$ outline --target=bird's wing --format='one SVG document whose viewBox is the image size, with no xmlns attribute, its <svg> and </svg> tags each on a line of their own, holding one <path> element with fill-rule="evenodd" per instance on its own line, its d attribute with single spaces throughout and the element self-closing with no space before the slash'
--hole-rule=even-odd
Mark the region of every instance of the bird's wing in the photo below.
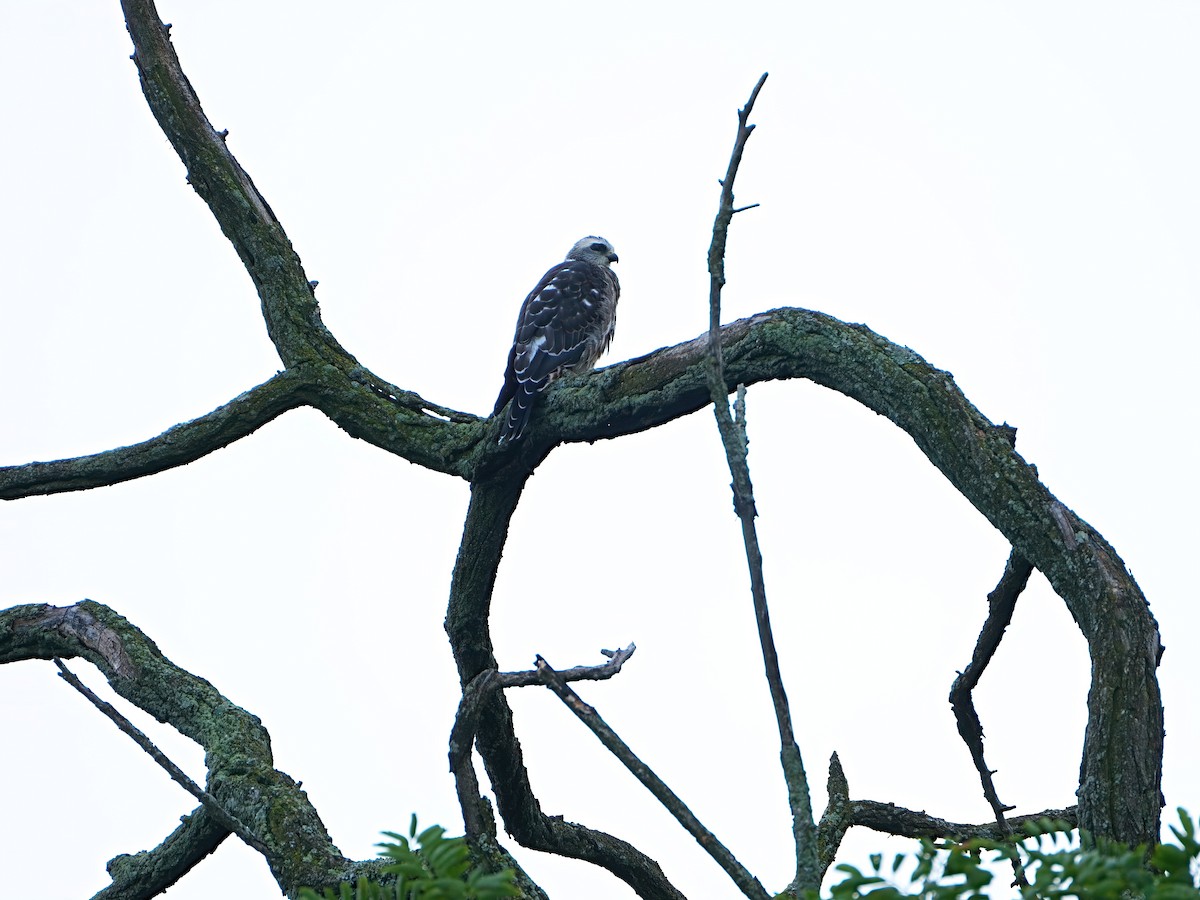
<svg viewBox="0 0 1200 900">
<path fill-rule="evenodd" d="M 563 371 L 577 367 L 590 368 L 611 339 L 618 289 L 615 275 L 605 268 L 588 262 L 569 260 L 551 268 L 525 300 L 518 320 L 510 369 L 519 383 L 529 383 L 537 391 Z"/>
</svg>

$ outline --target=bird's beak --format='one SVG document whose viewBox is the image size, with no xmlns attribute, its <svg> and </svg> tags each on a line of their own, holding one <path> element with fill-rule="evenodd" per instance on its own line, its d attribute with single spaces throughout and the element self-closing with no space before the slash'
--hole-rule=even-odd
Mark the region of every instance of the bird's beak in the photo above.
<svg viewBox="0 0 1200 900">
<path fill-rule="evenodd" d="M 614 251 L 607 256 L 610 263 L 615 263 L 619 261 L 618 255 Z"/>
</svg>

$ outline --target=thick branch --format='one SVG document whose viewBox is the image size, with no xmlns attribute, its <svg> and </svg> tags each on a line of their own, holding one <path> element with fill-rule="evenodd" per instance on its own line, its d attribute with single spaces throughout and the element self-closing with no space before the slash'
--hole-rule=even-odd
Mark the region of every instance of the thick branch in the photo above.
<svg viewBox="0 0 1200 900">
<path fill-rule="evenodd" d="M 314 808 L 293 780 L 274 768 L 269 736 L 257 718 L 229 702 L 210 683 L 170 663 L 146 635 L 106 606 L 88 600 L 63 609 L 45 605 L 16 607 L 0 612 L 0 664 L 22 660 L 81 657 L 97 666 L 120 696 L 204 746 L 208 770 L 206 790 L 226 812 L 247 826 L 267 848 L 266 860 L 281 888 L 290 896 L 303 886 L 335 884 L 354 871 L 353 864 L 338 853 Z M 124 878 L 131 878 L 139 857 L 124 857 Z"/>
<path fill-rule="evenodd" d="M 285 371 L 233 399 L 228 403 L 199 418 L 174 426 L 158 436 L 137 444 L 83 457 L 0 468 L 0 499 L 7 500 L 108 486 L 185 465 L 252 433 L 285 412 L 306 403 L 307 379 L 298 371 Z"/>
<path fill-rule="evenodd" d="M 1161 647 L 1156 623 L 1141 592 L 1114 549 L 1095 530 L 1055 498 L 1011 445 L 1011 429 L 991 423 L 961 394 L 950 374 L 936 369 L 910 349 L 891 343 L 862 325 L 850 325 L 817 312 L 781 308 L 724 326 L 722 335 L 727 387 L 775 379 L 803 377 L 847 395 L 900 426 L 950 482 L 1003 534 L 1018 554 L 1044 573 L 1069 608 L 1090 646 L 1092 681 L 1079 797 L 1081 825 L 1094 833 L 1134 844 L 1156 841 L 1159 824 L 1163 719 L 1155 672 Z M 561 415 L 563 440 L 588 440 L 646 429 L 710 403 L 705 374 L 705 337 L 597 373 L 572 390 L 589 390 L 597 400 L 591 407 L 573 396 L 569 411 L 551 390 L 542 421 Z"/>
<path fill-rule="evenodd" d="M 93 692 L 59 659 L 55 657 L 54 662 L 59 669 L 61 677 L 145 751 L 177 783 L 201 802 L 206 811 L 224 828 L 236 834 L 249 846 L 266 856 L 272 851 L 241 822 L 229 813 L 206 791 L 201 788 L 171 760 L 139 729 L 110 704 L 100 698 Z"/>
<path fill-rule="evenodd" d="M 208 205 L 226 237 L 231 241 L 256 287 L 269 334 L 285 365 L 289 368 L 310 360 L 328 363 L 345 372 L 357 364 L 323 326 L 314 290 L 292 245 L 268 204 L 226 145 L 227 132 L 218 132 L 209 122 L 171 44 L 168 31 L 151 0 L 121 0 L 127 26 L 135 48 L 133 57 L 150 110 L 185 166 L 189 183 Z"/>
<path fill-rule="evenodd" d="M 680 900 L 684 897 L 667 879 L 656 862 L 626 842 L 605 833 L 544 814 L 532 790 L 519 742 L 514 731 L 511 710 L 500 690 L 479 699 L 476 744 L 485 765 L 506 829 L 524 846 L 598 864 L 629 884 L 641 897 Z M 492 591 L 511 517 L 530 470 L 514 457 L 508 466 L 473 484 L 471 498 L 452 581 L 446 627 L 464 689 L 483 671 L 496 669 L 488 621 Z M 474 806 L 470 785 L 460 786 L 460 801 L 466 793 L 468 807 Z M 464 817 L 478 815 L 475 810 L 464 809 Z M 461 753 L 461 736 L 455 738 L 455 748 Z"/>
<path fill-rule="evenodd" d="M 162 894 L 217 848 L 230 832 L 214 820 L 202 806 L 192 813 L 181 818 L 181 824 L 156 848 L 131 855 L 119 855 L 108 862 L 107 869 L 112 880 L 111 884 L 94 895 L 92 900 L 149 900 Z"/>
<path fill-rule="evenodd" d="M 477 418 L 427 402 L 414 393 L 397 389 L 360 366 L 324 326 L 314 291 L 284 229 L 249 176 L 227 148 L 226 134 L 213 128 L 183 70 L 152 0 L 121 0 L 142 88 L 152 113 L 186 168 L 189 182 L 208 206 L 242 261 L 255 286 L 270 337 L 287 369 L 309 364 L 318 375 L 313 403 L 347 432 L 435 470 L 468 476 L 459 463 L 463 450 L 476 440 L 476 430 L 459 427 Z"/>
</svg>

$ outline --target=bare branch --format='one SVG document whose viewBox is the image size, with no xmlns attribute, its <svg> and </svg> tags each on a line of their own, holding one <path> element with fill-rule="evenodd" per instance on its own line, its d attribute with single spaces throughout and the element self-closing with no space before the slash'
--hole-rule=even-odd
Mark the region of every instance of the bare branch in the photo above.
<svg viewBox="0 0 1200 900">
<path fill-rule="evenodd" d="M 482 701 L 496 689 L 497 672 L 492 668 L 481 672 L 462 688 L 462 694 L 449 740 L 449 755 L 450 770 L 455 779 L 456 790 L 464 821 L 465 835 L 469 841 L 476 841 L 483 837 L 495 837 L 495 823 L 486 812 L 471 757 L 478 725 L 478 720 Z"/>
<path fill-rule="evenodd" d="M 174 426 L 158 436 L 137 444 L 83 457 L 0 468 L 0 499 L 7 500 L 108 486 L 185 465 L 252 433 L 285 412 L 305 404 L 308 382 L 299 371 L 285 371 L 233 399 L 228 403 L 199 418 Z"/>
<path fill-rule="evenodd" d="M 495 837 L 495 826 L 484 807 L 469 753 L 474 744 L 482 700 L 494 691 L 511 687 L 540 686 L 545 683 L 537 670 L 503 673 L 488 669 L 481 672 L 464 687 L 450 738 L 450 769 L 456 780 L 456 788 L 463 813 L 467 837 L 472 839 L 478 836 Z M 577 667 L 558 673 L 562 681 L 589 680 L 605 680 L 617 674 L 636 649 L 633 643 L 620 651 L 600 651 L 610 657 L 610 662 L 601 665 Z"/>
<path fill-rule="evenodd" d="M 794 735 L 790 711 L 771 628 L 760 550 L 754 520 L 757 515 L 747 457 L 748 445 L 745 412 L 745 385 L 738 384 L 736 422 L 729 409 L 721 341 L 721 292 L 725 283 L 724 260 L 729 224 L 736 213 L 753 207 L 734 208 L 733 186 L 743 153 L 753 127 L 748 121 L 756 99 L 766 79 L 765 73 L 756 85 L 748 101 L 738 113 L 738 131 L 722 188 L 709 254 L 710 294 L 709 298 L 710 318 L 708 341 L 711 358 L 708 381 L 715 416 L 732 479 L 734 509 L 740 521 L 751 583 L 751 592 L 766 677 L 781 743 L 781 761 L 791 813 L 796 857 L 796 871 L 791 890 L 796 893 L 820 888 L 820 875 L 817 857 L 817 831 L 813 821 L 811 798 L 801 752 Z"/>
<path fill-rule="evenodd" d="M 234 833 L 255 850 L 265 855 L 272 851 L 235 817 L 229 813 L 208 793 L 201 788 L 173 762 L 141 731 L 110 704 L 100 698 L 92 691 L 59 659 L 52 660 L 60 671 L 60 676 L 127 735 L 166 771 L 174 781 L 199 800 L 210 816 L 224 828 Z"/>
<path fill-rule="evenodd" d="M 983 730 L 973 703 L 972 693 L 996 650 L 1011 619 L 1018 597 L 1024 589 L 1033 570 L 1032 566 L 1013 551 L 1009 557 L 1003 574 L 996 588 L 988 595 L 989 611 L 976 645 L 971 663 L 954 681 L 949 697 L 956 719 L 959 733 L 969 750 L 980 778 L 985 798 L 992 808 L 998 828 L 1006 828 L 1005 812 L 1013 808 L 1002 804 L 997 794 L 992 777 L 993 773 L 985 763 L 983 745 Z"/>
<path fill-rule="evenodd" d="M 818 826 L 817 852 L 820 877 L 823 879 L 825 873 L 833 862 L 848 829 L 853 825 L 851 804 L 847 779 L 837 753 L 833 752 L 830 760 L 827 781 L 827 804 Z M 789 885 L 789 891 L 794 892 L 799 888 L 799 884 Z"/>
<path fill-rule="evenodd" d="M 314 290 L 283 228 L 253 182 L 228 149 L 225 132 L 218 132 L 209 122 L 171 44 L 168 30 L 162 23 L 152 0 L 121 0 L 127 26 L 135 48 L 133 57 L 148 106 L 187 170 L 188 181 L 206 203 L 242 261 L 257 289 L 268 332 L 287 368 L 317 360 L 346 372 L 358 365 L 323 326 Z"/>
<path fill-rule="evenodd" d="M 1002 841 L 1021 831 L 1027 823 L 1040 823 L 1047 819 L 1064 824 L 1063 831 L 1078 827 L 1077 807 L 1047 810 L 1040 813 L 1012 818 L 1003 823 L 966 824 L 956 823 L 887 803 L 866 800 L 850 801 L 847 777 L 835 752 L 830 759 L 828 782 L 829 801 L 819 826 L 819 864 L 822 877 L 834 860 L 847 830 L 854 826 L 866 827 L 882 833 L 914 838 L 946 839 L 960 842 L 973 838 Z M 789 885 L 788 892 L 794 892 L 797 886 Z"/>
<path fill-rule="evenodd" d="M 725 871 L 743 893 L 754 900 L 768 900 L 769 896 L 761 884 L 695 816 L 682 800 L 645 764 L 630 749 L 596 712 L 593 708 L 585 703 L 558 675 L 542 657 L 537 657 L 537 670 L 544 684 L 555 693 L 574 714 L 598 737 L 601 742 L 665 807 Z"/>
<path fill-rule="evenodd" d="M 109 861 L 107 868 L 112 883 L 94 895 L 92 900 L 147 900 L 159 896 L 215 850 L 230 833 L 228 829 L 216 822 L 202 806 L 191 814 L 181 817 L 181 824 L 155 849 L 130 855 L 122 854 Z"/>
<path fill-rule="evenodd" d="M 1099 533 L 1054 497 L 1011 444 L 1011 428 L 991 423 L 962 394 L 949 373 L 936 369 L 909 348 L 891 343 L 864 326 L 847 324 L 817 312 L 781 308 L 724 326 L 721 340 L 727 386 L 801 377 L 843 393 L 900 426 L 943 474 L 1005 537 L 1019 555 L 1044 574 L 1067 605 L 1087 641 L 1093 666 L 1080 786 L 1080 822 L 1087 830 L 1135 845 L 1157 841 L 1161 803 L 1163 715 L 1156 673 L 1161 647 L 1157 624 L 1141 591 L 1116 552 Z M 709 404 L 707 336 L 599 372 L 568 389 L 593 396 L 592 405 L 573 395 L 570 405 L 557 399 L 568 387 L 548 392 L 541 421 L 558 423 L 560 440 L 593 440 L 649 428 Z"/>
<path fill-rule="evenodd" d="M 340 854 L 304 793 L 290 777 L 274 768 L 269 736 L 257 718 L 228 701 L 208 682 L 170 663 L 145 634 L 105 605 L 84 601 L 62 609 L 46 605 L 20 606 L 0 612 L 0 664 L 22 660 L 82 657 L 97 666 L 117 693 L 158 720 L 167 723 L 205 748 L 208 771 L 206 790 L 226 812 L 249 827 L 266 848 L 264 856 L 282 890 L 292 896 L 302 887 L 335 884 L 356 872 L 356 865 Z"/>
<path fill-rule="evenodd" d="M 592 666 L 579 666 L 556 672 L 558 679 L 564 682 L 587 680 L 597 681 L 610 679 L 621 671 L 624 664 L 636 651 L 636 645 L 631 643 L 628 647 L 617 651 L 600 651 L 611 658 L 608 663 Z M 505 688 L 544 685 L 544 681 L 538 669 L 518 672 L 498 673 L 499 686 Z"/>
<path fill-rule="evenodd" d="M 498 809 L 509 833 L 524 846 L 601 865 L 623 880 L 641 897 L 684 900 L 683 896 L 667 879 L 657 862 L 628 843 L 603 832 L 545 814 L 533 792 L 512 722 L 512 713 L 501 691 L 492 691 L 478 701 L 476 743 L 496 797 Z M 445 626 L 464 689 L 483 671 L 497 669 L 490 636 L 489 615 L 492 592 L 511 517 L 530 471 L 519 454 L 509 454 L 500 467 L 472 484 L 472 494 L 453 576 Z M 468 806 L 472 805 L 470 784 L 459 787 L 460 800 L 466 793 Z M 454 738 L 456 752 L 463 752 L 461 733 Z"/>
<path fill-rule="evenodd" d="M 1067 830 L 1079 827 L 1077 807 L 1045 810 L 1039 813 L 1014 817 L 1008 820 L 1008 828 L 1003 828 L 992 822 L 976 825 L 950 822 L 919 811 L 914 811 L 888 803 L 864 800 L 851 801 L 851 824 L 870 828 L 883 833 L 914 838 L 943 838 L 960 842 L 973 838 L 981 838 L 998 841 L 1007 840 L 1015 830 L 1020 830 L 1028 823 L 1037 823 L 1044 819 L 1064 822 Z"/>
</svg>

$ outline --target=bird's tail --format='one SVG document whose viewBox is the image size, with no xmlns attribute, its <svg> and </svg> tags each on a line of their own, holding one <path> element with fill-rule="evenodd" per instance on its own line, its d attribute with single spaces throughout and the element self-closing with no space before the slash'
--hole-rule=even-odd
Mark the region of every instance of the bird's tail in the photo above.
<svg viewBox="0 0 1200 900">
<path fill-rule="evenodd" d="M 512 398 L 498 441 L 502 443 L 507 442 L 514 442 L 520 439 L 528 424 L 533 410 L 537 392 L 527 390 L 523 384 L 517 388 Z"/>
</svg>

